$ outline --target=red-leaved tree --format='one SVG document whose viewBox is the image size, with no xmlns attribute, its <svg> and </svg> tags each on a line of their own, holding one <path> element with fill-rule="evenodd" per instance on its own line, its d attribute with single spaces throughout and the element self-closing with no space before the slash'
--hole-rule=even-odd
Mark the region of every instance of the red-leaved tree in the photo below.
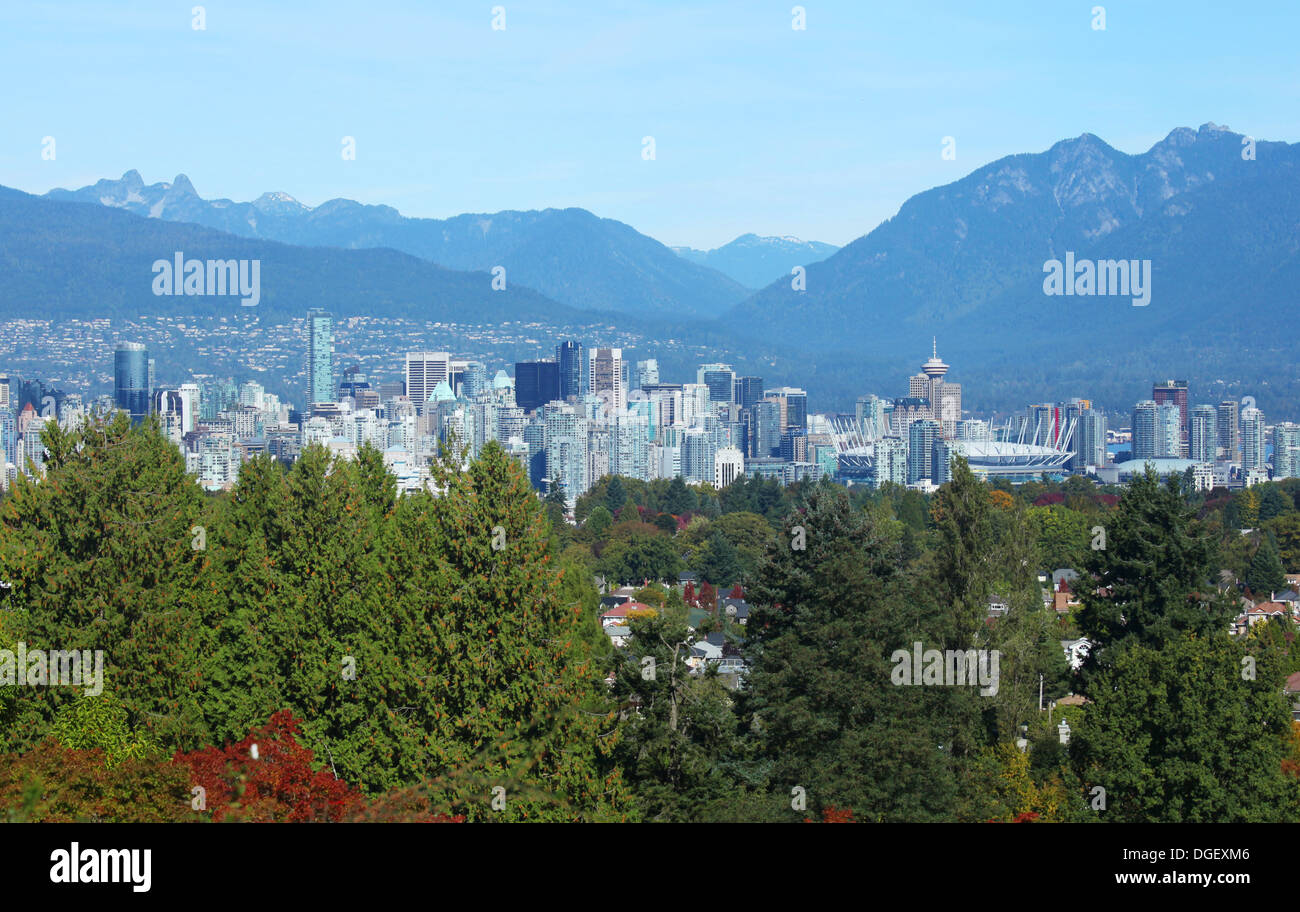
<svg viewBox="0 0 1300 912">
<path fill-rule="evenodd" d="M 297 742 L 300 726 L 287 709 L 275 712 L 266 725 L 235 744 L 173 755 L 173 762 L 189 769 L 192 785 L 203 788 L 202 801 L 212 821 L 279 822 L 336 822 L 356 814 L 365 803 L 361 793 L 326 769 L 312 770 L 313 751 Z"/>
</svg>

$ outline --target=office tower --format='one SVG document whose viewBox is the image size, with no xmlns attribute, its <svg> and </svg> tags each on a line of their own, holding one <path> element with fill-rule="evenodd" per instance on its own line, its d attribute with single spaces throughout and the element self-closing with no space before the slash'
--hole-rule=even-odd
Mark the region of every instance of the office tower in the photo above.
<svg viewBox="0 0 1300 912">
<path fill-rule="evenodd" d="M 1107 437 L 1107 420 L 1102 412 L 1089 408 L 1083 408 L 1079 415 L 1075 439 L 1077 443 L 1074 450 L 1078 455 L 1078 463 L 1082 466 L 1105 467 L 1107 459 L 1106 441 Z"/>
<path fill-rule="evenodd" d="M 450 374 L 450 354 L 446 352 L 408 352 L 406 356 L 405 369 L 405 387 L 407 397 L 419 408 L 423 408 L 436 387 L 440 384 L 448 381 Z"/>
<path fill-rule="evenodd" d="M 453 363 L 451 371 L 451 385 L 457 395 L 472 400 L 489 392 L 490 388 L 486 365 L 479 361 L 461 361 Z"/>
<path fill-rule="evenodd" d="M 1274 427 L 1273 436 L 1274 447 L 1273 458 L 1273 478 L 1278 479 L 1300 477 L 1300 425 L 1289 422 L 1281 422 Z"/>
<path fill-rule="evenodd" d="M 937 356 L 937 340 L 932 340 L 932 357 L 923 363 L 919 373 L 909 378 L 908 400 L 926 400 L 929 406 L 929 414 L 925 416 L 939 422 L 944 436 L 950 438 L 955 436 L 957 423 L 961 416 L 961 389 L 959 384 L 947 384 L 944 379 L 950 367 Z"/>
<path fill-rule="evenodd" d="M 778 451 L 781 458 L 791 462 L 808 462 L 808 436 L 805 430 L 787 430 L 781 437 Z"/>
<path fill-rule="evenodd" d="M 1241 411 L 1240 418 L 1242 458 L 1240 463 L 1244 472 L 1254 469 L 1262 469 L 1266 463 L 1266 432 L 1264 414 L 1257 408 L 1249 407 Z"/>
<path fill-rule="evenodd" d="M 319 308 L 311 308 L 308 313 L 307 322 L 308 326 L 307 405 L 335 401 L 333 319 L 329 313 Z"/>
<path fill-rule="evenodd" d="M 754 458 L 770 457 L 778 449 L 783 429 L 778 403 L 772 400 L 764 400 L 755 404 L 750 411 L 751 417 L 752 438 L 750 456 Z"/>
<path fill-rule="evenodd" d="M 782 387 L 766 391 L 765 398 L 777 401 L 780 407 L 785 430 L 797 429 L 802 431 L 807 429 L 807 392 L 801 388 L 787 387 Z"/>
<path fill-rule="evenodd" d="M 1206 403 L 1194 407 L 1190 410 L 1188 422 L 1188 458 L 1197 463 L 1210 463 L 1215 461 L 1217 453 L 1217 432 L 1216 428 L 1217 414 L 1215 407 Z"/>
<path fill-rule="evenodd" d="M 715 454 L 715 464 L 713 485 L 718 491 L 725 488 L 744 475 L 744 457 L 740 450 L 734 447 L 724 447 L 717 450 Z"/>
<path fill-rule="evenodd" d="M 660 380 L 659 366 L 656 358 L 636 362 L 635 387 L 643 390 L 646 386 L 658 384 Z"/>
<path fill-rule="evenodd" d="M 7 408 L 11 405 L 10 382 L 10 378 L 6 375 L 0 375 L 0 408 Z"/>
<path fill-rule="evenodd" d="M 590 352 L 588 391 L 601 397 L 609 411 L 615 412 L 626 408 L 626 389 L 623 382 L 623 369 L 622 350 L 618 348 L 594 348 Z M 561 372 L 562 379 L 561 386 L 563 391 L 563 368 Z"/>
<path fill-rule="evenodd" d="M 588 391 L 587 384 L 588 380 L 584 364 L 584 348 L 582 343 L 577 341 L 566 341 L 556 347 L 555 360 L 559 366 L 560 388 L 560 398 L 565 401 L 572 397 L 579 397 Z"/>
<path fill-rule="evenodd" d="M 735 372 L 728 364 L 707 364 L 700 367 L 697 373 L 697 382 L 706 386 L 709 390 L 708 399 L 709 403 L 730 403 L 734 401 Z"/>
<path fill-rule="evenodd" d="M 763 399 L 763 381 L 761 377 L 751 376 L 744 376 L 735 378 L 734 401 L 747 410 Z"/>
<path fill-rule="evenodd" d="M 1171 402 L 1179 408 L 1180 447 L 1178 455 L 1184 455 L 1188 452 L 1189 438 L 1188 415 L 1188 381 L 1170 379 L 1153 385 L 1153 391 L 1152 400 L 1158 403 Z"/>
<path fill-rule="evenodd" d="M 115 378 L 114 399 L 116 406 L 129 414 L 134 425 L 145 419 L 149 412 L 148 367 L 148 352 L 143 344 L 131 342 L 118 343 L 115 353 Z"/>
<path fill-rule="evenodd" d="M 908 463 L 908 484 L 915 484 L 923 478 L 929 478 L 932 468 L 932 455 L 935 441 L 940 438 L 941 426 L 933 419 L 921 419 L 911 423 L 909 430 Z"/>
<path fill-rule="evenodd" d="M 560 366 L 556 361 L 515 362 L 515 401 L 517 406 L 528 411 L 534 410 L 549 402 L 562 399 L 561 390 L 562 386 Z"/>
<path fill-rule="evenodd" d="M 1216 430 L 1217 436 L 1217 442 L 1220 458 L 1230 461 L 1235 461 L 1240 448 L 1240 436 L 1239 403 L 1233 400 L 1224 400 L 1218 405 Z"/>
</svg>

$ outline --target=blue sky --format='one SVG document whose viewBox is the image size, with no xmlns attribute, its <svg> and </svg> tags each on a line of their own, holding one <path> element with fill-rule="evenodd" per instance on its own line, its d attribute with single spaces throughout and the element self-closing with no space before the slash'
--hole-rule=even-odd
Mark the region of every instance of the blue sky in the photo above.
<svg viewBox="0 0 1300 912">
<path fill-rule="evenodd" d="M 1106 2 L 1106 31 L 1093 31 L 1091 2 L 900 2 L 805 0 L 806 31 L 791 29 L 793 2 L 446 2 L 207 2 L 205 31 L 191 29 L 193 2 L 101 2 L 5 3 L 0 15 L 0 183 L 31 192 L 82 185 L 135 168 L 150 183 L 186 173 L 202 196 L 246 200 L 277 189 L 313 206 L 336 196 L 392 205 L 408 215 L 443 217 L 466 212 L 577 206 L 620 220 L 667 244 L 714 247 L 750 230 L 844 244 L 888 218 L 914 193 L 949 182 L 1002 155 L 1045 149 L 1060 139 L 1091 131 L 1125 152 L 1144 151 L 1174 128 L 1213 121 L 1262 139 L 1297 141 L 1300 100 L 1296 43 L 1300 3 Z M 40 158 L 44 136 L 56 137 L 56 160 Z M 505 31 L 490 28 L 495 5 L 506 7 Z M 356 137 L 356 160 L 341 157 L 343 136 Z M 956 161 L 940 157 L 945 135 L 956 139 Z M 642 159 L 642 137 L 655 137 L 656 160 Z"/>
</svg>

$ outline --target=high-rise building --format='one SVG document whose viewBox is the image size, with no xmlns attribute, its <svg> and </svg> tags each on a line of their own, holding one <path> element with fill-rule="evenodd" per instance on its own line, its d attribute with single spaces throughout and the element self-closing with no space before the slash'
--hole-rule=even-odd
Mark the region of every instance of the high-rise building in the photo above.
<svg viewBox="0 0 1300 912">
<path fill-rule="evenodd" d="M 406 396 L 418 407 L 423 409 L 430 396 L 440 383 L 449 382 L 451 358 L 449 352 L 408 352 L 406 356 L 405 370 Z"/>
<path fill-rule="evenodd" d="M 1133 459 L 1144 460 L 1163 458 L 1175 458 L 1181 455 L 1181 443 L 1178 406 L 1173 402 L 1157 403 L 1153 400 L 1145 400 L 1135 405 L 1132 420 Z"/>
<path fill-rule="evenodd" d="M 579 407 L 571 404 L 550 403 L 543 406 L 543 416 L 545 421 L 546 475 L 549 491 L 559 487 L 571 503 L 590 488 L 586 420 L 581 416 Z"/>
<path fill-rule="evenodd" d="M 807 392 L 801 388 L 787 387 L 781 387 L 765 391 L 765 398 L 777 402 L 784 425 L 783 430 L 807 430 Z"/>
<path fill-rule="evenodd" d="M 734 447 L 724 447 L 717 450 L 715 454 L 715 469 L 713 483 L 714 487 L 719 490 L 726 488 L 744 474 L 744 457 L 740 450 Z"/>
<path fill-rule="evenodd" d="M 962 389 L 960 384 L 944 382 L 939 387 L 939 412 L 935 419 L 940 421 L 945 438 L 955 438 L 957 424 L 961 421 L 962 407 Z"/>
<path fill-rule="evenodd" d="M 536 409 L 547 403 L 561 399 L 561 377 L 560 366 L 556 361 L 546 361 L 515 362 L 515 399 L 517 406 L 528 411 Z"/>
<path fill-rule="evenodd" d="M 1258 408 L 1248 407 L 1242 411 L 1240 416 L 1242 456 L 1241 465 L 1243 471 L 1247 472 L 1253 469 L 1262 469 L 1266 463 L 1266 432 L 1264 415 Z"/>
<path fill-rule="evenodd" d="M 659 366 L 657 359 L 647 359 L 636 362 L 635 373 L 635 387 L 642 390 L 647 386 L 659 384 L 660 380 Z"/>
<path fill-rule="evenodd" d="M 887 408 L 891 413 L 893 405 L 873 394 L 857 398 L 855 416 L 863 435 L 868 439 L 877 439 L 885 435 L 888 430 L 888 419 Z"/>
<path fill-rule="evenodd" d="M 1152 400 L 1158 403 L 1164 403 L 1169 402 L 1175 404 L 1179 410 L 1180 446 L 1179 455 L 1185 455 L 1188 451 L 1189 442 L 1188 411 L 1188 381 L 1170 379 L 1153 385 Z"/>
<path fill-rule="evenodd" d="M 556 347 L 555 360 L 559 366 L 560 386 L 560 398 L 564 400 L 579 397 L 589 391 L 587 374 L 584 363 L 584 345 L 578 341 L 566 341 Z"/>
<path fill-rule="evenodd" d="M 1216 430 L 1217 412 L 1214 406 L 1206 404 L 1195 405 L 1190 411 L 1188 422 L 1188 458 L 1196 463 L 1213 463 L 1217 456 L 1218 439 Z"/>
<path fill-rule="evenodd" d="M 688 483 L 713 483 L 715 474 L 715 462 L 716 448 L 712 436 L 702 428 L 689 428 L 684 431 L 681 440 L 682 475 Z"/>
<path fill-rule="evenodd" d="M 874 481 L 877 488 L 887 483 L 906 485 L 908 481 L 909 441 L 894 436 L 884 436 L 875 442 L 875 470 Z"/>
<path fill-rule="evenodd" d="M 1230 461 L 1234 461 L 1240 449 L 1239 403 L 1234 400 L 1223 400 L 1218 406 L 1216 427 L 1218 452 L 1221 458 Z"/>
<path fill-rule="evenodd" d="M 115 374 L 114 399 L 116 406 L 129 414 L 132 422 L 137 424 L 146 418 L 149 413 L 148 356 L 146 347 L 142 343 L 123 342 L 118 344 L 115 353 Z"/>
<path fill-rule="evenodd" d="M 321 308 L 311 308 L 308 313 L 308 352 L 307 405 L 335 401 L 333 317 Z"/>
<path fill-rule="evenodd" d="M 1106 465 L 1107 451 L 1106 447 L 1107 429 L 1107 421 L 1103 412 L 1089 408 L 1080 410 L 1075 439 L 1077 443 L 1075 450 L 1080 465 L 1102 467 Z"/>
<path fill-rule="evenodd" d="M 747 410 L 763 399 L 763 381 L 761 377 L 751 376 L 742 376 L 735 379 L 734 401 Z"/>
<path fill-rule="evenodd" d="M 10 382 L 10 378 L 6 375 L 0 375 L 0 408 L 7 408 L 11 405 Z"/>
<path fill-rule="evenodd" d="M 933 442 L 931 454 L 931 464 L 929 477 L 934 485 L 941 485 L 952 481 L 951 463 L 953 455 L 952 443 L 940 437 Z"/>
<path fill-rule="evenodd" d="M 1273 435 L 1274 448 L 1273 457 L 1273 478 L 1278 479 L 1300 477 L 1300 424 L 1288 422 L 1281 422 L 1274 426 Z"/>
<path fill-rule="evenodd" d="M 911 423 L 909 427 L 908 470 L 908 484 L 914 484 L 925 478 L 931 478 L 934 443 L 941 438 L 941 425 L 932 419 L 921 419 Z"/>
<path fill-rule="evenodd" d="M 697 373 L 697 382 L 706 385 L 709 391 L 709 402 L 730 403 L 734 401 L 735 372 L 728 364 L 707 364 L 700 367 Z"/>
<path fill-rule="evenodd" d="M 625 409 L 627 400 L 624 378 L 622 350 L 618 348 L 596 348 L 591 350 L 589 366 L 589 391 L 601 397 L 607 404 L 608 409 L 616 412 Z M 561 389 L 564 390 L 563 363 L 561 369 Z"/>
</svg>

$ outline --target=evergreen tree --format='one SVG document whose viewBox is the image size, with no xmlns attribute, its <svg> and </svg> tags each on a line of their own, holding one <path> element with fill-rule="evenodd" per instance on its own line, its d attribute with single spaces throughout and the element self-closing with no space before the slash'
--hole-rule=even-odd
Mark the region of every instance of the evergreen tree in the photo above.
<svg viewBox="0 0 1300 912">
<path fill-rule="evenodd" d="M 1251 560 L 1245 579 L 1246 583 L 1257 597 L 1269 597 L 1287 586 L 1285 572 L 1275 538 L 1267 531 L 1261 538 L 1260 544 Z"/>
<path fill-rule="evenodd" d="M 615 475 L 610 480 L 607 487 L 605 506 L 611 515 L 617 515 L 628 499 L 621 477 Z"/>
<path fill-rule="evenodd" d="M 935 646 L 950 625 L 950 613 L 909 587 L 899 572 L 896 538 L 884 534 L 870 514 L 854 511 L 843 490 L 814 488 L 800 512 L 791 516 L 748 593 L 754 609 L 748 626 L 745 650 L 751 669 L 741 701 L 742 724 L 755 730 L 757 757 L 773 792 L 789 804 L 792 788 L 804 789 L 808 816 L 820 816 L 825 807 L 850 808 L 860 820 L 951 820 L 955 810 L 957 756 L 971 748 L 974 696 L 949 687 L 896 686 L 891 679 L 894 650 L 911 650 L 916 641 Z"/>
<path fill-rule="evenodd" d="M 697 500 L 695 493 L 687 486 L 683 477 L 679 475 L 672 479 L 665 497 L 663 508 L 666 512 L 679 516 L 686 512 L 696 508 Z"/>
<path fill-rule="evenodd" d="M 28 650 L 103 650 L 103 687 L 116 695 L 133 726 L 143 726 L 162 744 L 171 749 L 205 743 L 210 736 L 197 690 L 212 637 L 211 625 L 195 595 L 205 553 L 193 545 L 201 539 L 203 497 L 176 448 L 159 433 L 155 420 L 133 427 L 124 412 L 66 431 L 50 422 L 41 438 L 49 452 L 44 479 L 17 478 L 11 496 L 0 505 L 0 579 L 9 583 L 5 649 L 23 641 Z M 33 744 L 47 734 L 56 713 L 80 695 L 74 686 L 21 686 L 8 688 L 0 710 L 0 742 L 6 750 Z"/>
<path fill-rule="evenodd" d="M 1093 700 L 1069 747 L 1088 795 L 1097 787 L 1105 789 L 1105 810 L 1096 811 L 1097 819 L 1124 822 L 1292 822 L 1300 808 L 1300 782 L 1283 772 L 1291 726 L 1288 709 L 1282 694 L 1283 676 L 1278 656 L 1260 651 L 1253 672 L 1243 664 L 1247 647 L 1221 631 L 1198 636 L 1185 633 L 1166 641 L 1158 649 L 1136 641 L 1100 672 L 1089 691 Z"/>
<path fill-rule="evenodd" d="M 1212 581 L 1217 572 L 1214 544 L 1197 524 L 1182 497 L 1175 477 L 1164 487 L 1151 467 L 1134 479 L 1105 524 L 1105 549 L 1090 550 L 1086 566 L 1088 582 L 1081 581 L 1079 627 L 1094 644 L 1085 667 L 1096 668 L 1107 651 L 1130 639 L 1155 648 L 1186 633 L 1204 635 L 1225 629 L 1235 609 L 1230 599 L 1220 596 Z"/>
<path fill-rule="evenodd" d="M 727 691 L 715 674 L 692 675 L 686 663 L 691 650 L 689 632 L 682 620 L 662 616 L 633 619 L 631 644 L 616 654 L 613 698 L 630 710 L 628 722 L 614 753 L 640 806 L 642 818 L 648 821 L 688 821 L 696 819 L 703 805 L 721 800 L 737 791 L 736 780 L 725 772 L 725 765 L 738 750 L 736 726 Z"/>
</svg>

